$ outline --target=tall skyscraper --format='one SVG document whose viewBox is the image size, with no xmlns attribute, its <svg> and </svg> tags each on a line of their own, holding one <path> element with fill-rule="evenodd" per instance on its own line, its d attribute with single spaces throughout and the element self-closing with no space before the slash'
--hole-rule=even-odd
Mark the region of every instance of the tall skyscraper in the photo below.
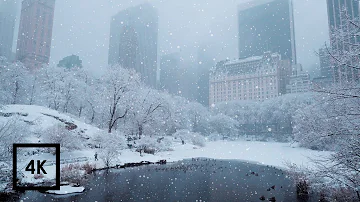
<svg viewBox="0 0 360 202">
<path fill-rule="evenodd" d="M 49 63 L 50 53 L 51 48 L 52 34 L 54 14 L 55 4 L 55 0 L 22 0 L 21 14 L 18 37 L 17 42 L 17 46 L 16 59 L 24 63 L 27 68 L 34 69 L 40 68 L 44 64 Z"/>
<path fill-rule="evenodd" d="M 327 49 L 325 48 L 321 48 L 319 49 L 319 53 L 320 69 L 321 77 L 327 77 L 332 79 L 334 74 L 333 75 L 333 70 L 330 63 L 331 59 Z"/>
<path fill-rule="evenodd" d="M 172 94 L 177 95 L 179 94 L 180 80 L 180 54 L 178 53 L 171 53 L 173 54 L 168 54 L 161 57 L 160 62 L 160 88 L 167 91 Z"/>
<path fill-rule="evenodd" d="M 349 58 L 349 54 L 353 54 L 352 53 L 351 49 L 356 48 L 360 41 L 360 37 L 353 37 L 352 33 L 358 32 L 358 27 L 352 26 L 349 20 L 354 21 L 359 18 L 359 0 L 327 0 L 328 21 L 329 27 L 330 44 L 332 51 L 332 58 L 343 58 L 341 59 L 350 58 L 345 63 L 351 65 L 351 66 L 359 63 L 360 59 L 357 53 L 355 53 Z M 342 83 L 352 81 L 358 81 L 360 76 L 360 71 L 356 69 L 352 68 L 347 65 L 341 64 L 335 60 L 331 59 L 330 63 L 333 73 L 334 71 L 333 77 L 334 81 Z M 340 29 L 342 33 L 348 33 L 348 35 L 341 36 L 338 34 L 336 34 Z M 350 44 L 356 44 L 355 46 Z M 344 58 L 344 52 L 346 55 Z"/>
<path fill-rule="evenodd" d="M 140 74 L 143 81 L 150 86 L 156 87 L 157 58 L 158 28 L 158 14 L 156 9 L 149 3 L 146 3 L 141 5 L 124 10 L 113 16 L 111 21 L 110 38 L 108 62 L 110 64 L 119 64 L 126 68 L 133 68 Z"/>
<path fill-rule="evenodd" d="M 197 101 L 205 106 L 209 106 L 209 78 L 210 70 L 215 66 L 215 62 L 213 59 L 214 57 L 212 53 L 211 54 L 211 49 L 214 49 L 214 47 L 211 47 L 211 44 L 203 44 L 199 46 L 197 53 L 197 62 L 198 60 L 197 75 L 198 78 L 197 83 L 197 95 L 196 99 Z"/>
<path fill-rule="evenodd" d="M 254 0 L 238 6 L 239 50 L 239 58 L 243 58 L 261 55 L 268 51 L 280 53 L 283 59 L 289 59 L 294 64 L 296 64 L 296 53 L 295 42 L 293 9 L 292 0 Z"/>
<path fill-rule="evenodd" d="M 327 0 L 328 20 L 330 35 L 330 42 L 333 49 L 341 49 L 345 48 L 344 46 L 344 42 L 338 42 L 332 35 L 334 31 L 340 29 L 344 29 L 343 25 L 347 17 L 351 20 L 353 20 L 359 17 L 359 0 Z M 359 38 L 356 38 L 358 41 L 359 43 Z"/>
<path fill-rule="evenodd" d="M 12 60 L 12 49 L 14 33 L 15 26 L 16 12 L 16 1 L 11 0 L 9 1 L 0 1 L 0 56 L 5 56 L 8 60 Z"/>
</svg>

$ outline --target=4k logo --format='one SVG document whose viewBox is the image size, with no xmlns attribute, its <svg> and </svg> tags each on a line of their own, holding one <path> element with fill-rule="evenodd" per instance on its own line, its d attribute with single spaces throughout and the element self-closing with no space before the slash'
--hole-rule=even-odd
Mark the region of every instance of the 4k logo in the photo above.
<svg viewBox="0 0 360 202">
<path fill-rule="evenodd" d="M 40 160 L 37 160 L 37 174 L 41 174 L 40 170 L 41 171 L 42 171 L 43 174 L 47 174 L 48 173 L 44 170 L 43 166 L 46 161 L 47 160 L 43 160 L 41 163 Z M 34 160 L 31 160 L 27 166 L 26 165 L 25 171 L 30 171 L 32 175 L 33 174 L 35 173 L 34 163 Z"/>
<path fill-rule="evenodd" d="M 60 190 L 60 144 L 37 144 L 13 144 L 13 189 L 16 190 Z M 41 160 L 36 159 L 28 160 L 24 167 L 18 167 L 17 157 L 17 153 L 19 148 L 30 148 L 34 149 L 55 148 L 56 152 L 55 153 L 56 164 L 55 162 L 56 171 L 55 178 L 56 184 L 53 186 L 29 186 L 25 183 L 21 183 L 21 181 L 18 177 L 23 174 L 25 174 L 28 172 L 33 175 L 44 175 L 48 174 L 47 168 L 45 166 L 46 162 L 51 159 L 39 159 Z"/>
</svg>

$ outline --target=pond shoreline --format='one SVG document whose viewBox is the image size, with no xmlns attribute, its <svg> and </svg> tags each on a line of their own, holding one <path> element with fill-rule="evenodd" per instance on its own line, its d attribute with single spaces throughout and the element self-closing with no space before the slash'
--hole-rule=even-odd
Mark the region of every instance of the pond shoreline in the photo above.
<svg viewBox="0 0 360 202">
<path fill-rule="evenodd" d="M 117 169 L 123 169 L 127 168 L 136 167 L 154 164 L 157 165 L 163 165 L 167 164 L 167 160 L 160 160 L 155 162 L 145 161 L 131 163 L 117 164 L 114 166 L 105 167 L 93 169 L 92 168 L 91 173 L 104 170 Z M 7 198 L 11 198 L 16 197 L 25 192 L 23 191 L 19 191 L 11 189 L 11 190 L 3 192 L 0 192 L 0 199 Z M 27 183 L 19 184 L 20 186 L 33 187 L 46 186 L 50 186 L 54 184 L 54 180 L 47 180 L 49 181 L 45 181 L 37 183 Z M 46 193 L 43 191 L 38 191 L 41 193 Z M 84 173 L 84 177 L 85 176 L 89 174 Z"/>
<path fill-rule="evenodd" d="M 223 198 L 229 201 L 241 201 L 244 199 L 251 199 L 251 201 L 256 201 L 263 196 L 268 200 L 275 196 L 277 201 L 290 201 L 285 199 L 290 198 L 295 199 L 295 191 L 290 180 L 285 172 L 274 167 L 235 160 L 221 160 L 205 158 L 192 158 L 181 161 L 173 162 L 163 166 L 158 162 L 139 162 L 139 163 L 123 165 L 123 168 L 132 168 L 130 169 L 121 169 L 120 166 L 114 166 L 104 169 L 96 169 L 84 185 L 86 188 L 85 192 L 75 196 L 70 194 L 60 198 L 46 194 L 45 195 L 37 192 L 27 192 L 21 196 L 21 199 L 25 198 L 29 201 L 33 201 L 46 202 L 54 199 L 60 202 L 69 201 L 77 201 L 81 202 L 90 200 L 105 201 L 119 201 L 119 197 L 124 201 L 135 201 L 145 199 L 152 201 L 193 201 L 197 199 L 208 201 L 217 201 Z"/>
</svg>

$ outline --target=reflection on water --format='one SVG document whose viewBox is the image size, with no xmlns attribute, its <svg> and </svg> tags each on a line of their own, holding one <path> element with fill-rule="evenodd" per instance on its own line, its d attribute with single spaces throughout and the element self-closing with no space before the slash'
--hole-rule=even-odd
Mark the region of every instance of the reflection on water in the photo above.
<svg viewBox="0 0 360 202">
<path fill-rule="evenodd" d="M 270 197 L 275 197 L 276 201 L 296 201 L 296 195 L 290 181 L 282 171 L 274 168 L 237 161 L 204 159 L 192 159 L 166 165 L 152 165 L 134 168 L 96 172 L 91 177 L 86 185 L 86 191 L 81 194 L 66 196 L 57 196 L 31 191 L 26 192 L 21 198 L 25 201 L 82 201 L 86 202 L 91 201 L 189 201 L 261 201 L 259 197 L 264 196 L 267 202 Z"/>
</svg>

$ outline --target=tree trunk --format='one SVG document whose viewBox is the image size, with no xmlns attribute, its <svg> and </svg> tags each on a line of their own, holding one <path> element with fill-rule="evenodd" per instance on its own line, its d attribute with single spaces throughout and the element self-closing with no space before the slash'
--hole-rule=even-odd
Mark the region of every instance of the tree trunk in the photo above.
<svg viewBox="0 0 360 202">
<path fill-rule="evenodd" d="M 113 121 L 115 113 L 114 109 L 113 109 L 110 114 L 110 118 L 108 126 L 108 133 L 111 133 L 113 125 Z"/>
<path fill-rule="evenodd" d="M 88 102 L 90 106 L 92 111 L 91 124 L 94 122 L 95 115 L 95 111 L 93 105 L 92 106 L 91 102 L 88 101 Z"/>
<path fill-rule="evenodd" d="M 19 85 L 17 81 L 15 83 L 15 92 L 13 94 L 13 100 L 12 104 L 17 104 L 16 101 L 17 103 L 17 98 L 19 89 Z"/>
<path fill-rule="evenodd" d="M 83 107 L 82 106 L 79 108 L 79 112 L 78 116 L 80 119 L 81 116 Z"/>
<path fill-rule="evenodd" d="M 139 132 L 139 138 L 140 140 L 143 132 L 143 128 L 142 125 L 140 125 L 138 126 Z"/>
<path fill-rule="evenodd" d="M 33 103 L 34 96 L 35 92 L 35 80 L 32 86 L 30 97 L 29 105 L 32 105 Z"/>
</svg>

